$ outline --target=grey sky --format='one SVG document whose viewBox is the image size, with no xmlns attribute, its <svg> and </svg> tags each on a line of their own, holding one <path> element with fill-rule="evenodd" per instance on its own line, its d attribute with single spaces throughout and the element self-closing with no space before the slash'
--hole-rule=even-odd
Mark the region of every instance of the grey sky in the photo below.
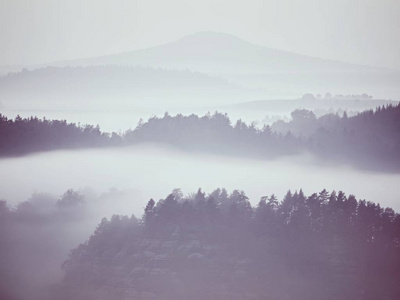
<svg viewBox="0 0 400 300">
<path fill-rule="evenodd" d="M 0 65 L 15 64 L 31 64 L 66 59 L 95 56 L 132 50 L 156 45 L 168 42 L 198 31 L 219 31 L 233 34 L 258 44 L 317 57 L 328 58 L 369 65 L 382 66 L 400 69 L 400 0 L 274 0 L 248 0 L 244 1 L 226 0 L 98 0 L 0 0 Z"/>
</svg>

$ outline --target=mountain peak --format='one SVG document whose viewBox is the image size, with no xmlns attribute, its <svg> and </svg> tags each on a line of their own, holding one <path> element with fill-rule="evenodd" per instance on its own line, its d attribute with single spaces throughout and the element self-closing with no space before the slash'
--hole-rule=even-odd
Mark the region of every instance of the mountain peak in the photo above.
<svg viewBox="0 0 400 300">
<path fill-rule="evenodd" d="M 200 31 L 202 32 L 197 32 L 193 34 L 187 35 L 182 38 L 176 42 L 191 43 L 198 44 L 209 43 L 221 45 L 224 44 L 230 44 L 228 45 L 237 44 L 248 44 L 248 42 L 234 35 L 226 33 L 211 31 Z"/>
<path fill-rule="evenodd" d="M 201 32 L 196 32 L 192 34 L 189 34 L 183 37 L 182 39 L 193 38 L 208 38 L 227 39 L 231 39 L 242 40 L 236 36 L 232 34 L 220 32 L 212 31 L 199 31 Z"/>
</svg>

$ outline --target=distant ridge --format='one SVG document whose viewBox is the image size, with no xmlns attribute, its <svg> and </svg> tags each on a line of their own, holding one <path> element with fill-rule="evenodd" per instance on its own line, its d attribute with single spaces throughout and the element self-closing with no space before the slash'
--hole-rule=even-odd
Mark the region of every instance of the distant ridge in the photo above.
<svg viewBox="0 0 400 300">
<path fill-rule="evenodd" d="M 98 65 L 141 65 L 146 66 L 176 68 L 183 69 L 187 68 L 208 73 L 222 72 L 226 71 L 239 73 L 248 72 L 273 72 L 294 71 L 298 72 L 357 71 L 378 70 L 375 68 L 311 57 L 270 48 L 253 44 L 233 35 L 218 32 L 206 31 L 185 36 L 176 41 L 155 47 L 96 57 L 62 61 L 46 64 L 60 66 L 71 65 L 75 66 Z"/>
<path fill-rule="evenodd" d="M 180 107 L 196 105 L 207 103 L 229 103 L 233 100 L 244 100 L 249 96 L 253 98 L 260 98 L 262 91 L 245 89 L 218 77 L 188 70 L 171 70 L 138 66 L 99 65 L 95 66 L 68 66 L 62 67 L 52 66 L 12 73 L 0 78 L 0 102 L 7 108 L 13 109 L 24 108 L 39 108 L 102 109 L 115 108 L 124 109 L 137 107 L 172 106 L 176 105 Z"/>
<path fill-rule="evenodd" d="M 214 32 L 199 32 L 183 37 L 179 40 L 150 48 L 97 57 L 63 61 L 28 67 L 29 70 L 51 66 L 57 67 L 100 66 L 140 66 L 156 69 L 197 71 L 215 77 L 219 77 L 241 88 L 264 90 L 262 94 L 256 97 L 252 94 L 240 100 L 247 101 L 272 98 L 294 98 L 306 93 L 321 93 L 330 92 L 334 94 L 371 94 L 378 98 L 400 100 L 400 71 L 363 66 L 331 60 L 321 59 L 283 51 L 253 44 L 230 34 Z"/>
</svg>

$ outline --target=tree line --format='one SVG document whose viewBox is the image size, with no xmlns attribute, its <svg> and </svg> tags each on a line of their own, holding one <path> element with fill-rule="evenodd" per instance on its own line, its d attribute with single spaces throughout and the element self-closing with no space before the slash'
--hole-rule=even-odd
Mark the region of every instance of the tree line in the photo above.
<svg viewBox="0 0 400 300">
<path fill-rule="evenodd" d="M 114 133 L 112 134 L 101 132 L 100 127 L 91 125 L 82 125 L 73 123 L 69 123 L 65 120 L 49 120 L 45 118 L 41 119 L 36 117 L 23 118 L 18 116 L 14 119 L 10 119 L 5 116 L 0 114 L 0 156 L 17 156 L 35 152 L 65 149 L 100 147 L 113 145 L 117 144 L 121 137 Z"/>
<path fill-rule="evenodd" d="M 233 125 L 227 114 L 217 113 L 200 116 L 194 114 L 187 116 L 180 115 L 171 116 L 167 113 L 162 117 L 152 117 L 145 122 L 141 120 L 135 128 L 120 134 L 101 132 L 99 126 L 83 125 L 55 120 L 39 119 L 35 117 L 25 118 L 17 117 L 13 120 L 0 114 L 0 155 L 5 156 L 26 154 L 31 152 L 61 149 L 134 145 L 140 143 L 162 143 L 190 151 L 206 152 L 227 155 L 238 155 L 259 158 L 270 158 L 286 155 L 299 154 L 307 151 L 323 159 L 353 164 L 363 167 L 399 171 L 400 165 L 400 104 L 378 107 L 375 111 L 368 110 L 349 118 L 345 112 L 342 117 L 337 114 L 329 114 L 317 118 L 313 112 L 306 110 L 296 110 L 292 112 L 292 121 L 278 121 L 269 126 L 258 128 L 253 124 L 247 124 L 240 119 Z"/>
</svg>

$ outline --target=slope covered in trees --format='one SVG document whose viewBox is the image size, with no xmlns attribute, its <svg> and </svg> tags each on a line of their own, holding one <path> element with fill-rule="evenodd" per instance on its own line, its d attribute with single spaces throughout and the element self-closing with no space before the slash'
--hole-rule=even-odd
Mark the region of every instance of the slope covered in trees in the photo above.
<svg viewBox="0 0 400 300">
<path fill-rule="evenodd" d="M 276 122 L 272 125 L 272 130 L 282 134 L 289 132 L 300 138 L 311 152 L 321 156 L 325 159 L 335 159 L 342 161 L 354 163 L 363 166 L 396 170 L 400 169 L 400 103 L 394 106 L 390 105 L 377 108 L 375 111 L 371 110 L 364 111 L 353 117 L 349 117 L 345 114 L 341 117 L 331 114 L 316 118 L 312 112 L 305 110 L 297 110 L 292 113 L 292 120 L 289 122 L 280 121 Z"/>
<path fill-rule="evenodd" d="M 167 114 L 162 118 L 150 118 L 147 123 L 140 124 L 134 131 L 130 131 L 125 134 L 126 142 L 160 142 L 193 150 L 207 151 L 256 157 L 268 157 L 281 155 L 296 154 L 307 151 L 319 156 L 328 161 L 339 161 L 361 167 L 396 171 L 400 171 L 400 159 L 398 153 L 400 153 L 400 104 L 378 107 L 375 111 L 369 110 L 348 118 L 345 113 L 342 117 L 332 114 L 324 115 L 317 119 L 312 111 L 304 110 L 295 110 L 292 114 L 292 121 L 288 122 L 280 121 L 274 123 L 271 127 L 267 126 L 259 130 L 253 125 L 248 125 L 239 120 L 235 125 L 231 125 L 229 118 L 221 114 L 207 115 L 201 118 L 195 115 L 187 116 L 178 115 L 173 118 Z"/>
<path fill-rule="evenodd" d="M 235 190 L 229 196 L 225 189 L 218 189 L 208 195 L 202 192 L 183 197 L 179 190 L 175 190 L 168 197 L 157 202 L 149 200 L 142 218 L 115 216 L 109 220 L 103 219 L 90 239 L 73 250 L 69 258 L 63 265 L 66 277 L 54 291 L 54 298 L 62 299 L 262 299 L 400 299 L 400 216 L 389 208 L 382 208 L 377 204 L 340 193 L 323 191 L 307 196 L 301 191 L 287 194 L 279 203 L 275 196 L 262 197 L 257 207 L 252 207 L 244 192 Z"/>
</svg>

